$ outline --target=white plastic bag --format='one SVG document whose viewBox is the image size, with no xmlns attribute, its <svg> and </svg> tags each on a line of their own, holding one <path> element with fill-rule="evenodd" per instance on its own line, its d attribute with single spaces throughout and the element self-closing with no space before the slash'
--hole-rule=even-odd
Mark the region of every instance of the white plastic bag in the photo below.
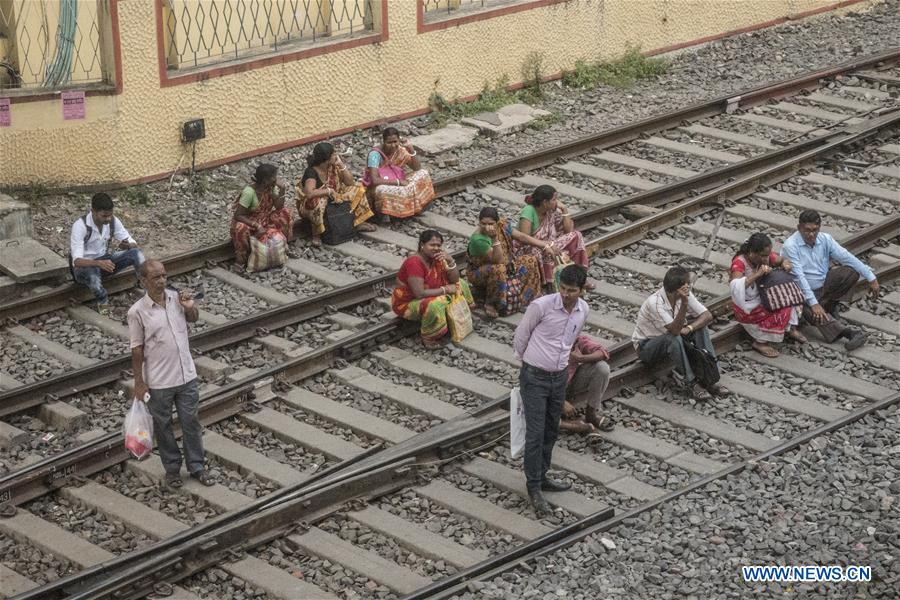
<svg viewBox="0 0 900 600">
<path fill-rule="evenodd" d="M 511 390 L 510 397 L 510 448 L 511 458 L 515 459 L 522 455 L 525 446 L 526 430 L 526 422 L 524 408 L 519 388 L 516 387 Z"/>
<path fill-rule="evenodd" d="M 125 448 L 138 460 L 145 458 L 153 449 L 153 422 L 152 417 L 144 401 L 134 399 L 132 405 L 125 418 L 124 423 Z"/>
</svg>

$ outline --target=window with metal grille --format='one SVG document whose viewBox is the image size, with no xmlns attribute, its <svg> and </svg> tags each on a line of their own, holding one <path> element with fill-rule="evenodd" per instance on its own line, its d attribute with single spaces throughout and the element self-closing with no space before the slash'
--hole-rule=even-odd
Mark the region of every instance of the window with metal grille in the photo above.
<svg viewBox="0 0 900 600">
<path fill-rule="evenodd" d="M 371 33 L 374 27 L 373 10 L 381 10 L 380 0 L 163 0 L 163 17 L 167 66 L 170 71 L 193 69 L 235 60 L 297 50 L 310 43 Z"/>
<path fill-rule="evenodd" d="M 111 23 L 108 0 L 0 0 L 0 88 L 6 95 L 16 95 L 14 89 L 29 93 L 75 87 L 86 89 L 107 87 L 113 83 Z"/>
<path fill-rule="evenodd" d="M 419 0 L 422 4 L 426 22 L 440 20 L 449 16 L 456 17 L 465 15 L 483 10 L 488 10 L 511 5 L 532 3 L 535 0 Z"/>
</svg>

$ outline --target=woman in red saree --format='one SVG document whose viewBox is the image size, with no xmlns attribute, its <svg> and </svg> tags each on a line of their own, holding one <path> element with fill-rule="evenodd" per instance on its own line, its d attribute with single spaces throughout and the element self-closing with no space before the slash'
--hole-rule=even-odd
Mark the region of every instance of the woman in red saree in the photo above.
<svg viewBox="0 0 900 600">
<path fill-rule="evenodd" d="M 770 342 L 781 342 L 786 334 L 793 340 L 802 343 L 807 341 L 806 337 L 797 330 L 799 307 L 788 306 L 773 312 L 768 311 L 762 304 L 756 284 L 757 280 L 770 272 L 773 267 L 780 267 L 788 271 L 792 270 L 790 261 L 772 252 L 772 242 L 764 233 L 754 233 L 741 246 L 734 258 L 730 268 L 730 286 L 735 318 L 753 339 L 752 347 L 762 355 L 772 358 L 780 355 Z"/>
<path fill-rule="evenodd" d="M 392 295 L 392 308 L 397 315 L 405 319 L 421 322 L 420 332 L 424 346 L 429 349 L 436 349 L 440 347 L 440 339 L 448 333 L 447 309 L 455 294 L 461 292 L 470 306 L 474 304 L 467 282 L 460 279 L 459 271 L 453 259 L 442 250 L 443 238 L 442 234 L 434 230 L 427 230 L 420 234 L 417 253 L 408 257 L 403 263 L 398 273 L 396 286 Z"/>
<path fill-rule="evenodd" d="M 246 264 L 250 248 L 250 235 L 262 239 L 270 232 L 279 231 L 289 243 L 293 238 L 293 216 L 289 208 L 285 206 L 286 184 L 278 178 L 277 168 L 269 163 L 257 166 L 253 179 L 253 184 L 245 187 L 234 203 L 234 211 L 230 233 L 235 252 L 236 263 L 241 267 Z M 278 188 L 277 195 L 274 191 Z"/>
</svg>

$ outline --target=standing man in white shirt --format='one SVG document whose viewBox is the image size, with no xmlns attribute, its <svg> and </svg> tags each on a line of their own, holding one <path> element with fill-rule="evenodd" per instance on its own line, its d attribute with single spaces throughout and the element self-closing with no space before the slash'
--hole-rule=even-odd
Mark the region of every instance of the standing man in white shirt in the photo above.
<svg viewBox="0 0 900 600">
<path fill-rule="evenodd" d="M 519 385 L 525 414 L 526 428 L 524 456 L 524 468 L 527 492 L 536 514 L 540 517 L 546 516 L 552 512 L 549 504 L 543 496 L 542 491 L 565 491 L 571 487 L 570 482 L 551 479 L 546 476 L 551 463 L 552 451 L 558 436 L 559 424 L 566 393 L 570 352 L 582 329 L 590 307 L 581 297 L 587 280 L 587 272 L 582 266 L 570 265 L 562 270 L 559 281 L 559 292 L 536 299 L 528 307 L 515 332 L 514 343 L 515 354 L 522 362 L 519 378 Z"/>
<path fill-rule="evenodd" d="M 201 425 L 198 418 L 199 396 L 197 373 L 189 348 L 187 323 L 198 321 L 199 313 L 192 295 L 166 288 L 167 277 L 164 265 L 160 261 L 151 259 L 142 264 L 139 270 L 141 283 L 147 291 L 146 295 L 132 305 L 128 312 L 128 321 L 134 379 L 134 396 L 141 401 L 149 392 L 148 406 L 154 422 L 154 434 L 169 486 L 177 488 L 183 484 L 180 474 L 182 462 L 186 464 L 189 475 L 207 487 L 214 484 L 214 478 L 205 470 Z M 183 436 L 184 462 L 175 438 L 172 425 L 173 404 L 177 411 Z"/>
<path fill-rule="evenodd" d="M 135 241 L 118 218 L 113 215 L 114 206 L 112 198 L 108 194 L 100 192 L 94 195 L 91 202 L 91 211 L 73 224 L 70 237 L 70 264 L 74 280 L 90 289 L 95 297 L 100 314 L 107 314 L 108 294 L 102 283 L 103 275 L 113 274 L 131 266 L 136 268 L 145 260 Z M 112 239 L 120 242 L 118 250 L 110 253 L 109 246 Z"/>
</svg>

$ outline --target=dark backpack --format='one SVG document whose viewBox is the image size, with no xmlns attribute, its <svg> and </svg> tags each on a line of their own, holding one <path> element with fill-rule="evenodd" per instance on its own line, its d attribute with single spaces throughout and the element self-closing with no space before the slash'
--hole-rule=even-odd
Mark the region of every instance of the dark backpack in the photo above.
<svg viewBox="0 0 900 600">
<path fill-rule="evenodd" d="M 83 245 L 86 245 L 92 235 L 93 231 L 92 227 L 86 223 L 86 216 L 82 216 L 81 220 L 84 224 L 86 228 L 86 233 L 83 241 Z M 75 281 L 74 268 L 74 261 L 71 254 L 71 249 L 68 254 L 68 261 L 70 274 Z M 116 227 L 116 220 L 114 216 L 110 224 L 110 240 L 115 239 Z M 102 236 L 102 227 L 100 232 Z"/>
<path fill-rule="evenodd" d="M 329 202 L 325 208 L 324 217 L 324 222 L 325 230 L 322 236 L 322 240 L 325 244 L 332 245 L 339 245 L 353 238 L 354 234 L 354 222 L 355 218 L 350 209 L 350 202 L 343 202 L 337 203 Z"/>
<path fill-rule="evenodd" d="M 685 351 L 692 370 L 698 383 L 705 387 L 718 383 L 720 376 L 717 358 L 705 349 L 697 346 L 693 336 L 683 337 Z"/>
</svg>

